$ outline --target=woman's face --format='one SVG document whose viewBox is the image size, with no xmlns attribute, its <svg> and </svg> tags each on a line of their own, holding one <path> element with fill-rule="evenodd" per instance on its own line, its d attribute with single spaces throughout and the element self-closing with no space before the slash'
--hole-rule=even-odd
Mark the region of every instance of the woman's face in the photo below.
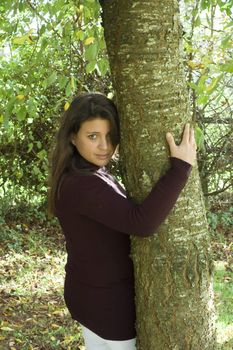
<svg viewBox="0 0 233 350">
<path fill-rule="evenodd" d="M 87 120 L 82 123 L 80 128 L 76 135 L 75 133 L 72 138 L 72 142 L 76 147 L 81 156 L 85 159 L 91 163 L 96 165 L 100 167 L 107 165 L 111 158 L 115 150 L 112 144 L 110 137 L 110 121 L 98 117 L 93 119 Z"/>
</svg>

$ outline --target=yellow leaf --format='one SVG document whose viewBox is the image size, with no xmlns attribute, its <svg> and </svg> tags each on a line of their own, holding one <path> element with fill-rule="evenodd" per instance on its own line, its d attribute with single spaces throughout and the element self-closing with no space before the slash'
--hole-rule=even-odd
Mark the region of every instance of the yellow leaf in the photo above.
<svg viewBox="0 0 233 350">
<path fill-rule="evenodd" d="M 95 39 L 93 38 L 95 37 L 91 37 L 87 38 L 84 42 L 84 45 L 89 45 L 93 43 Z"/>
<path fill-rule="evenodd" d="M 31 43 L 33 43 L 33 40 L 31 34 L 32 36 L 32 31 L 34 30 L 30 30 L 27 34 L 20 37 L 16 37 L 13 39 L 13 43 L 15 44 L 22 45 L 26 42 Z"/>
<path fill-rule="evenodd" d="M 13 331 L 15 330 L 9 327 L 1 327 L 0 329 L 4 331 Z"/>
<path fill-rule="evenodd" d="M 202 63 L 200 62 L 195 62 L 191 60 L 188 61 L 188 65 L 191 69 L 195 70 L 193 69 L 202 69 L 206 66 Z"/>
<path fill-rule="evenodd" d="M 69 108 L 70 104 L 69 102 L 66 102 L 64 106 L 64 109 L 65 111 Z"/>
<path fill-rule="evenodd" d="M 17 99 L 20 100 L 20 101 L 25 99 L 25 95 L 19 94 L 18 96 L 17 94 Z"/>
<path fill-rule="evenodd" d="M 74 90 L 75 88 L 75 80 L 73 76 L 71 76 L 71 79 L 70 84 L 72 89 Z"/>
<path fill-rule="evenodd" d="M 59 328 L 60 326 L 56 324 L 55 324 L 50 325 L 54 328 Z"/>
</svg>

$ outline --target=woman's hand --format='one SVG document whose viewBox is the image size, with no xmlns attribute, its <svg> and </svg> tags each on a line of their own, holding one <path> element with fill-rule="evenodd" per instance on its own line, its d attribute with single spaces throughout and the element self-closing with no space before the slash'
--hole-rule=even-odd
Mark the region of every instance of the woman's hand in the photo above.
<svg viewBox="0 0 233 350">
<path fill-rule="evenodd" d="M 171 133 L 167 133 L 166 135 L 166 139 L 168 143 L 170 150 L 171 157 L 175 157 L 187 162 L 193 165 L 196 158 L 196 150 L 197 148 L 194 135 L 194 129 L 189 127 L 191 126 L 187 123 L 185 126 L 182 139 L 180 145 L 176 145 L 172 134 Z"/>
</svg>

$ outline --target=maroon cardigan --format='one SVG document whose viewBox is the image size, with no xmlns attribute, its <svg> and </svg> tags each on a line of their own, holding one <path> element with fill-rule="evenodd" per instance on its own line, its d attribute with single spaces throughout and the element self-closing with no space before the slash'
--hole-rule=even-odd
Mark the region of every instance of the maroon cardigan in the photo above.
<svg viewBox="0 0 233 350">
<path fill-rule="evenodd" d="M 185 185 L 192 165 L 177 158 L 170 158 L 171 166 L 164 176 L 157 182 L 149 194 L 142 203 L 138 205 L 127 199 L 124 191 L 114 178 L 103 169 L 96 170 L 94 174 L 82 174 L 72 171 L 66 176 L 62 184 L 59 197 L 56 203 L 56 214 L 62 227 L 65 237 L 68 256 L 66 267 L 65 289 L 64 294 L 66 304 L 73 318 L 103 338 L 110 340 L 125 340 L 135 337 L 135 315 L 133 265 L 129 256 L 130 252 L 130 241 L 129 234 L 144 237 L 151 235 L 165 219 L 174 205 L 181 191 Z"/>
</svg>

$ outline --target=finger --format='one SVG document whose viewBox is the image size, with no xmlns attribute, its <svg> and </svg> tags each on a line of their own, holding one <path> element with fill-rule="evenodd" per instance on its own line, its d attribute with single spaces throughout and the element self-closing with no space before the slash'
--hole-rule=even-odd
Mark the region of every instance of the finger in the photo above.
<svg viewBox="0 0 233 350">
<path fill-rule="evenodd" d="M 195 149 L 196 147 L 195 133 L 193 128 L 191 128 L 190 133 L 190 141 L 189 139 L 190 143 L 191 144 L 194 146 Z"/>
<path fill-rule="evenodd" d="M 173 135 L 172 134 L 168 132 L 166 135 L 166 139 L 170 147 L 170 148 L 174 148 L 176 146 Z"/>
<path fill-rule="evenodd" d="M 190 133 L 189 142 L 192 143 L 194 142 L 194 130 L 191 126 L 190 129 Z"/>
<path fill-rule="evenodd" d="M 187 143 L 189 142 L 190 134 L 190 124 L 188 123 L 186 123 L 185 126 L 182 139 L 182 142 Z"/>
</svg>

